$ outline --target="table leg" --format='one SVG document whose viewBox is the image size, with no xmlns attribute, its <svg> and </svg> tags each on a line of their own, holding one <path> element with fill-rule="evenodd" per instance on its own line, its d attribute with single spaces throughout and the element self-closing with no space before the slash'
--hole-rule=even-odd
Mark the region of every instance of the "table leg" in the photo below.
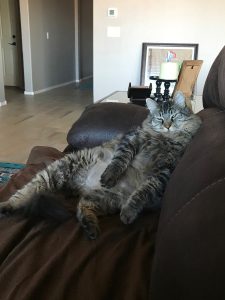
<svg viewBox="0 0 225 300">
<path fill-rule="evenodd" d="M 161 89 L 161 84 L 162 82 L 158 80 L 156 80 L 156 93 L 154 94 L 155 96 L 156 101 L 157 101 L 161 100 L 162 96 Z"/>
<path fill-rule="evenodd" d="M 169 100 L 169 92 L 170 82 L 166 81 L 165 81 L 164 85 L 165 87 L 164 94 L 163 98 L 165 102 L 168 102 Z"/>
</svg>

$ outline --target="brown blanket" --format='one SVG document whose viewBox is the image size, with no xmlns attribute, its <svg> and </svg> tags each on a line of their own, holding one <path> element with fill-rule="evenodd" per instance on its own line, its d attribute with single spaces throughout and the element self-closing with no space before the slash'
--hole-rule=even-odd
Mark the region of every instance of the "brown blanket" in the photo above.
<svg viewBox="0 0 225 300">
<path fill-rule="evenodd" d="M 0 219 L 0 300 L 7 300 L 76 300 L 98 300 L 123 299 L 136 300 L 149 299 L 149 290 L 151 269 L 158 218 L 158 213 L 145 213 L 133 225 L 124 225 L 120 222 L 119 215 L 109 216 L 100 218 L 101 236 L 95 241 L 91 241 L 86 238 L 75 217 L 64 223 L 54 227 L 42 221 L 37 223 L 14 216 Z M 0 201 L 4 201 L 33 177 L 36 172 L 43 168 L 49 163 L 63 156 L 58 150 L 47 147 L 35 147 L 32 151 L 27 163 L 27 167 L 14 176 L 6 186 L 0 189 Z"/>
</svg>

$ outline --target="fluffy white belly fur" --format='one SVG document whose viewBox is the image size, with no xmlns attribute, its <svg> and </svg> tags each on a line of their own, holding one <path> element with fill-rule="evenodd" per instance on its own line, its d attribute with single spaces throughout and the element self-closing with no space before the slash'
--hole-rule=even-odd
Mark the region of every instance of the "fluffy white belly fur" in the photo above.
<svg viewBox="0 0 225 300">
<path fill-rule="evenodd" d="M 97 156 L 95 162 L 93 165 L 88 171 L 85 184 L 86 188 L 95 189 L 99 188 L 101 187 L 100 180 L 102 174 L 105 170 L 109 163 L 111 162 L 113 154 L 112 153 L 109 149 L 103 149 Z"/>
</svg>

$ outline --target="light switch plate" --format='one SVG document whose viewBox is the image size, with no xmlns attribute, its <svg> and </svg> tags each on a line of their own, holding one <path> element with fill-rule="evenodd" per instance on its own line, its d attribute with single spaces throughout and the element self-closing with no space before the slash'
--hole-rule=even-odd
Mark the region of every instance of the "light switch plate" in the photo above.
<svg viewBox="0 0 225 300">
<path fill-rule="evenodd" d="M 116 8 L 108 8 L 108 17 L 116 18 L 118 15 L 118 9 Z"/>
</svg>

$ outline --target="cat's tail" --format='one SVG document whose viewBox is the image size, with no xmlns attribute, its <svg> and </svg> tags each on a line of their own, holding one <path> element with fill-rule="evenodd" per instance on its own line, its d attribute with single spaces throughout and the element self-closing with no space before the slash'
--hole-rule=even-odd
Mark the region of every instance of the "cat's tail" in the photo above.
<svg viewBox="0 0 225 300">
<path fill-rule="evenodd" d="M 53 194 L 49 192 L 43 192 L 34 196 L 31 201 L 24 206 L 24 207 L 20 209 L 19 213 L 20 213 L 27 218 L 31 219 L 35 221 L 43 219 L 47 221 L 49 221 L 55 224 L 64 222 L 71 218 L 75 216 L 75 213 L 68 209 L 69 208 L 65 206 L 65 197 L 61 195 Z"/>
</svg>

